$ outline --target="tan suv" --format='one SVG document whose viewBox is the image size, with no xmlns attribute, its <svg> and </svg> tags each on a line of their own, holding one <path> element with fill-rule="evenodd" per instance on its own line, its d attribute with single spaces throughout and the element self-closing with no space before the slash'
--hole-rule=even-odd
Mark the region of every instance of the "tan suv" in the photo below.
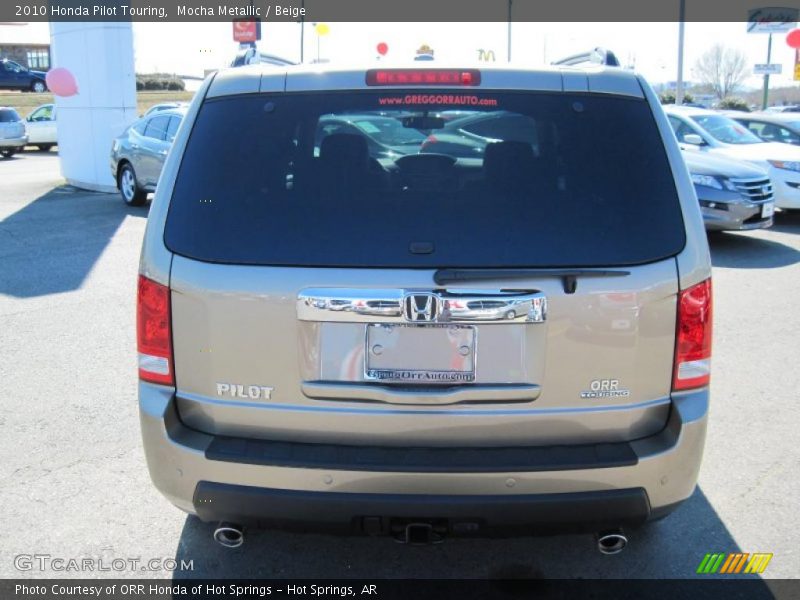
<svg viewBox="0 0 800 600">
<path fill-rule="evenodd" d="M 600 533 L 600 550 L 615 553 L 626 544 L 622 530 L 668 514 L 694 491 L 703 450 L 708 409 L 711 335 L 711 266 L 698 200 L 672 130 L 653 91 L 639 76 L 620 69 L 560 67 L 546 70 L 455 69 L 416 65 L 405 69 L 238 68 L 211 75 L 194 98 L 169 153 L 149 216 L 139 275 L 138 332 L 141 426 L 153 483 L 173 504 L 205 521 L 221 522 L 214 535 L 223 545 L 239 545 L 244 525 L 392 535 L 403 541 L 428 543 L 452 535 L 497 535 L 579 530 Z M 481 112 L 480 131 L 463 133 L 447 123 Z M 448 151 L 429 151 L 446 129 Z"/>
</svg>

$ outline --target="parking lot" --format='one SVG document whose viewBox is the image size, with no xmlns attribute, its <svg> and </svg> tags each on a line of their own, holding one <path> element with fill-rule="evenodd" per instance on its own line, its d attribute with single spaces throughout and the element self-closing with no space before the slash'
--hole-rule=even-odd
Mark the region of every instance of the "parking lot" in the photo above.
<svg viewBox="0 0 800 600">
<path fill-rule="evenodd" d="M 772 230 L 714 235 L 711 244 L 714 269 L 715 323 L 712 415 L 699 487 L 692 498 L 667 519 L 630 533 L 630 546 L 619 556 L 600 555 L 590 535 L 508 540 L 450 540 L 438 546 L 414 547 L 399 545 L 390 539 L 342 538 L 248 530 L 244 547 L 226 551 L 211 540 L 213 527 L 176 510 L 150 484 L 140 442 L 136 395 L 135 296 L 138 255 L 148 208 L 127 208 L 117 196 L 80 192 L 62 185 L 56 152 L 28 152 L 0 162 L 0 424 L 4 433 L 0 440 L 0 499 L 7 522 L 0 530 L 0 576 L 94 576 L 98 573 L 19 571 L 13 557 L 20 554 L 44 554 L 66 558 L 180 559 L 193 561 L 193 570 L 179 575 L 202 577 L 450 577 L 691 577 L 706 552 L 774 553 L 764 578 L 796 577 L 800 570 L 797 545 L 800 449 L 796 441 L 800 414 L 800 318 L 796 307 L 800 292 L 800 214 L 777 213 Z M 99 573 L 106 576 L 141 576 L 140 570 Z M 144 576 L 171 577 L 169 570 L 154 570 Z"/>
</svg>

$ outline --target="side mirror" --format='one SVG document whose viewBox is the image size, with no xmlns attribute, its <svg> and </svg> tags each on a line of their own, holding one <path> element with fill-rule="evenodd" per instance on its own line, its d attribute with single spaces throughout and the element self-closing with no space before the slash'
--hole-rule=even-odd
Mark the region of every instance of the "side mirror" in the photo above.
<svg viewBox="0 0 800 600">
<path fill-rule="evenodd" d="M 683 142 L 689 144 L 699 146 L 707 145 L 706 144 L 705 140 L 698 134 L 687 134 L 683 136 Z"/>
<path fill-rule="evenodd" d="M 26 117 L 26 121 L 29 122 L 33 122 L 32 116 L 28 115 L 30 116 Z"/>
</svg>

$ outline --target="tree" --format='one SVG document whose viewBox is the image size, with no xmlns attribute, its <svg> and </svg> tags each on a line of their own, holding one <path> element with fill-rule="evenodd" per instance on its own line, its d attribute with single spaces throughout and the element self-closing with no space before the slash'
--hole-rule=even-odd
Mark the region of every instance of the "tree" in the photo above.
<svg viewBox="0 0 800 600">
<path fill-rule="evenodd" d="M 729 97 L 723 99 L 717 106 L 717 108 L 727 110 L 734 110 L 746 112 L 750 112 L 750 109 L 746 101 L 740 98 L 733 97 Z"/>
<path fill-rule="evenodd" d="M 675 104 L 676 100 L 675 92 L 670 91 L 666 91 L 660 95 L 660 100 L 661 104 Z M 684 94 L 683 103 L 694 103 L 694 97 L 688 92 Z"/>
<path fill-rule="evenodd" d="M 731 96 L 741 85 L 748 75 L 746 55 L 740 50 L 726 47 L 721 44 L 715 44 L 699 58 L 695 66 L 695 71 L 700 82 L 710 86 L 717 97 L 721 99 Z"/>
</svg>

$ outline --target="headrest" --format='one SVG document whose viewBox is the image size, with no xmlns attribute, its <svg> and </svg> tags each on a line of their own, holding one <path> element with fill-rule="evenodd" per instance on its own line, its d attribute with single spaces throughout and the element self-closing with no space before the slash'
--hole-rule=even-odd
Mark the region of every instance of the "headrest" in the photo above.
<svg viewBox="0 0 800 600">
<path fill-rule="evenodd" d="M 518 141 L 504 141 L 487 144 L 484 153 L 484 169 L 488 178 L 507 177 L 513 177 L 518 178 L 528 176 L 535 161 L 535 155 L 531 144 Z"/>
<path fill-rule="evenodd" d="M 332 134 L 325 137 L 322 141 L 320 149 L 320 158 L 325 162 L 330 162 L 364 168 L 367 167 L 369 155 L 366 140 L 363 136 L 355 134 Z"/>
</svg>

